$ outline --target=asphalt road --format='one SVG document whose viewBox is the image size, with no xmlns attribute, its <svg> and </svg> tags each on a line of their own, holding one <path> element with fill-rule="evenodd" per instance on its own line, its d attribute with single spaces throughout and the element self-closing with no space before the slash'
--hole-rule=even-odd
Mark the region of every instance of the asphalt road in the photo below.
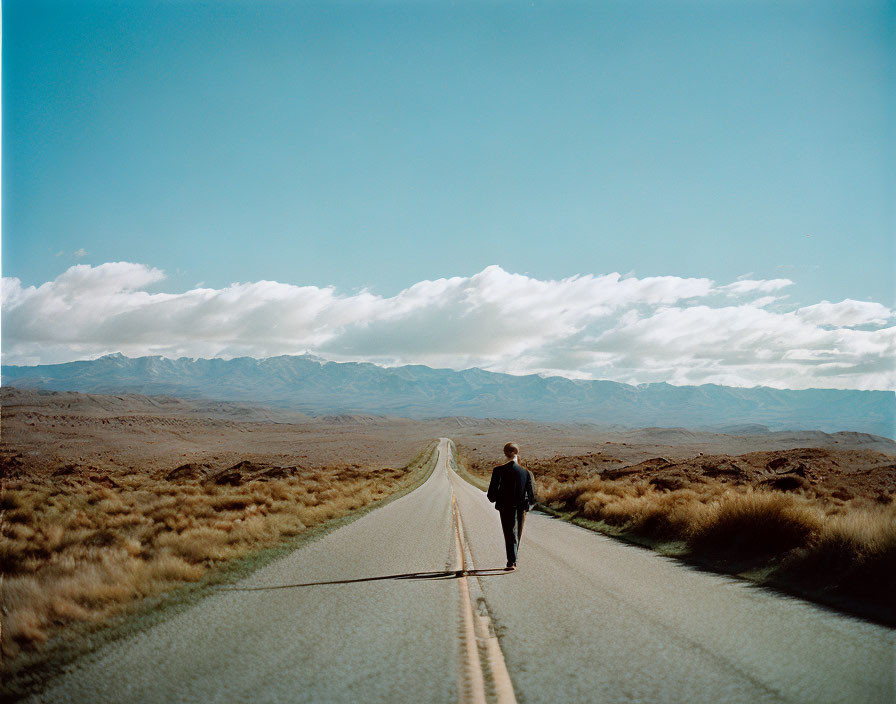
<svg viewBox="0 0 896 704">
<path fill-rule="evenodd" d="M 425 485 L 265 567 L 230 590 L 215 593 L 188 610 L 132 638 L 107 645 L 58 678 L 30 701 L 51 702 L 513 702 L 896 702 L 896 632 L 687 566 L 534 512 L 527 520 L 517 572 L 503 573 L 504 554 L 497 514 L 482 494 L 450 471 L 448 441 L 442 440 L 438 465 Z"/>
</svg>

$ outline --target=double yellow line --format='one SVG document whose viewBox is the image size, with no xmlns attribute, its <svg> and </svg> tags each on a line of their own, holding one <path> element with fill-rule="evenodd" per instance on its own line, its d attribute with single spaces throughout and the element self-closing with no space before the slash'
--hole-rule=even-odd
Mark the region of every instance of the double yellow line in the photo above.
<svg viewBox="0 0 896 704">
<path fill-rule="evenodd" d="M 460 575 L 458 580 L 461 629 L 461 654 L 462 666 L 459 672 L 458 693 L 460 702 L 472 704 L 485 704 L 490 701 L 499 704 L 516 704 L 513 688 L 499 642 L 483 597 L 476 600 L 480 607 L 478 611 L 474 606 L 467 574 L 473 569 L 472 552 L 468 566 L 466 545 L 461 517 L 452 483 L 448 476 L 452 494 L 451 500 Z M 442 447 L 446 447 L 448 442 L 443 442 Z M 447 457 L 445 463 L 447 475 Z"/>
</svg>

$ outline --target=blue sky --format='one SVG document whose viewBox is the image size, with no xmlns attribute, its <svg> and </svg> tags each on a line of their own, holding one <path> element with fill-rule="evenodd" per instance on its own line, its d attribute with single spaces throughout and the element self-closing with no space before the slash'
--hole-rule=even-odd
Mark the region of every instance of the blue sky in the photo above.
<svg viewBox="0 0 896 704">
<path fill-rule="evenodd" d="M 9 0 L 3 4 L 3 275 L 26 287 L 54 281 L 71 266 L 126 262 L 166 273 L 144 279 L 147 292 L 172 294 L 262 280 L 392 297 L 418 282 L 477 275 L 491 265 L 540 281 L 608 274 L 711 279 L 721 285 L 746 279 L 793 281 L 776 305 L 792 308 L 848 300 L 894 306 L 894 136 L 896 6 L 891 2 L 664 2 L 524 3 L 506 2 L 57 2 Z"/>
<path fill-rule="evenodd" d="M 559 3 L 259 3 L 15 2 L 4 2 L 3 273 L 33 284 L 52 279 L 71 264 L 70 253 L 84 249 L 82 262 L 135 261 L 165 269 L 181 288 L 262 279 L 375 290 L 388 295 L 423 278 L 476 273 L 491 263 L 544 278 L 613 271 L 732 279 L 743 273 L 793 278 L 804 298 L 893 300 L 893 182 L 886 179 L 893 156 L 893 115 L 894 7 L 892 3 Z"/>
</svg>

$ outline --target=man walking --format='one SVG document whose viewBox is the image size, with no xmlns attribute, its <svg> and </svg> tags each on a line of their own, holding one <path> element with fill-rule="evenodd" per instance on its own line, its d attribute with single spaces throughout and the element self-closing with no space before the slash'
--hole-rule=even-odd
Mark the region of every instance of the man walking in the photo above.
<svg viewBox="0 0 896 704">
<path fill-rule="evenodd" d="M 518 551 L 526 513 L 535 503 L 532 473 L 517 463 L 519 448 L 513 443 L 507 443 L 504 447 L 504 453 L 509 462 L 494 468 L 487 494 L 489 501 L 495 503 L 495 507 L 499 512 L 506 549 L 507 562 L 506 569 L 511 570 L 516 568 Z"/>
</svg>

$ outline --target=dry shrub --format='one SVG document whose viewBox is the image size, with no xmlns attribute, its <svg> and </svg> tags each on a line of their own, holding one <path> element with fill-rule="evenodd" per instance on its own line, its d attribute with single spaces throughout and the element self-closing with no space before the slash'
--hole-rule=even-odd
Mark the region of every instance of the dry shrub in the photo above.
<svg viewBox="0 0 896 704">
<path fill-rule="evenodd" d="M 891 601 L 896 591 L 896 505 L 890 505 L 858 510 L 828 517 L 816 538 L 804 549 L 795 552 L 783 565 L 782 574 L 791 580 L 809 586 L 826 586 L 832 590 L 851 595 L 874 599 L 884 598 Z"/>
<path fill-rule="evenodd" d="M 633 534 L 664 540 L 686 540 L 691 551 L 741 559 L 781 554 L 805 545 L 821 530 L 824 514 L 804 497 L 771 491 L 755 490 L 748 488 L 734 489 L 719 480 L 710 480 L 671 490 L 645 480 L 610 480 L 597 477 L 565 484 L 550 480 L 542 481 L 541 502 L 554 507 L 573 511 L 578 515 L 616 527 Z"/>
<path fill-rule="evenodd" d="M 223 560 L 231 556 L 232 534 L 218 529 L 204 527 L 189 528 L 180 533 L 174 532 L 168 532 L 163 534 L 157 539 L 156 544 L 159 548 L 168 549 L 174 554 L 191 563 L 201 563 L 207 560 Z"/>
<path fill-rule="evenodd" d="M 823 513 L 806 502 L 789 495 L 765 491 L 748 490 L 743 493 L 730 492 L 717 502 L 708 507 L 698 522 L 693 527 L 688 542 L 692 551 L 728 557 L 733 560 L 763 558 L 783 554 L 807 544 L 813 536 L 820 532 L 823 524 Z"/>
<path fill-rule="evenodd" d="M 143 563 L 141 573 L 143 584 L 163 584 L 171 582 L 189 581 L 196 581 L 201 578 L 204 571 L 201 567 L 189 563 L 183 559 L 172 554 L 164 552 Z"/>
<path fill-rule="evenodd" d="M 658 539 L 679 540 L 686 538 L 690 529 L 704 510 L 704 505 L 695 491 L 690 488 L 668 491 L 658 490 L 648 482 L 625 483 L 597 478 L 592 478 L 567 484 L 551 481 L 543 482 L 538 495 L 542 502 L 555 508 L 575 511 L 578 515 L 616 527 L 632 533 Z"/>
</svg>

